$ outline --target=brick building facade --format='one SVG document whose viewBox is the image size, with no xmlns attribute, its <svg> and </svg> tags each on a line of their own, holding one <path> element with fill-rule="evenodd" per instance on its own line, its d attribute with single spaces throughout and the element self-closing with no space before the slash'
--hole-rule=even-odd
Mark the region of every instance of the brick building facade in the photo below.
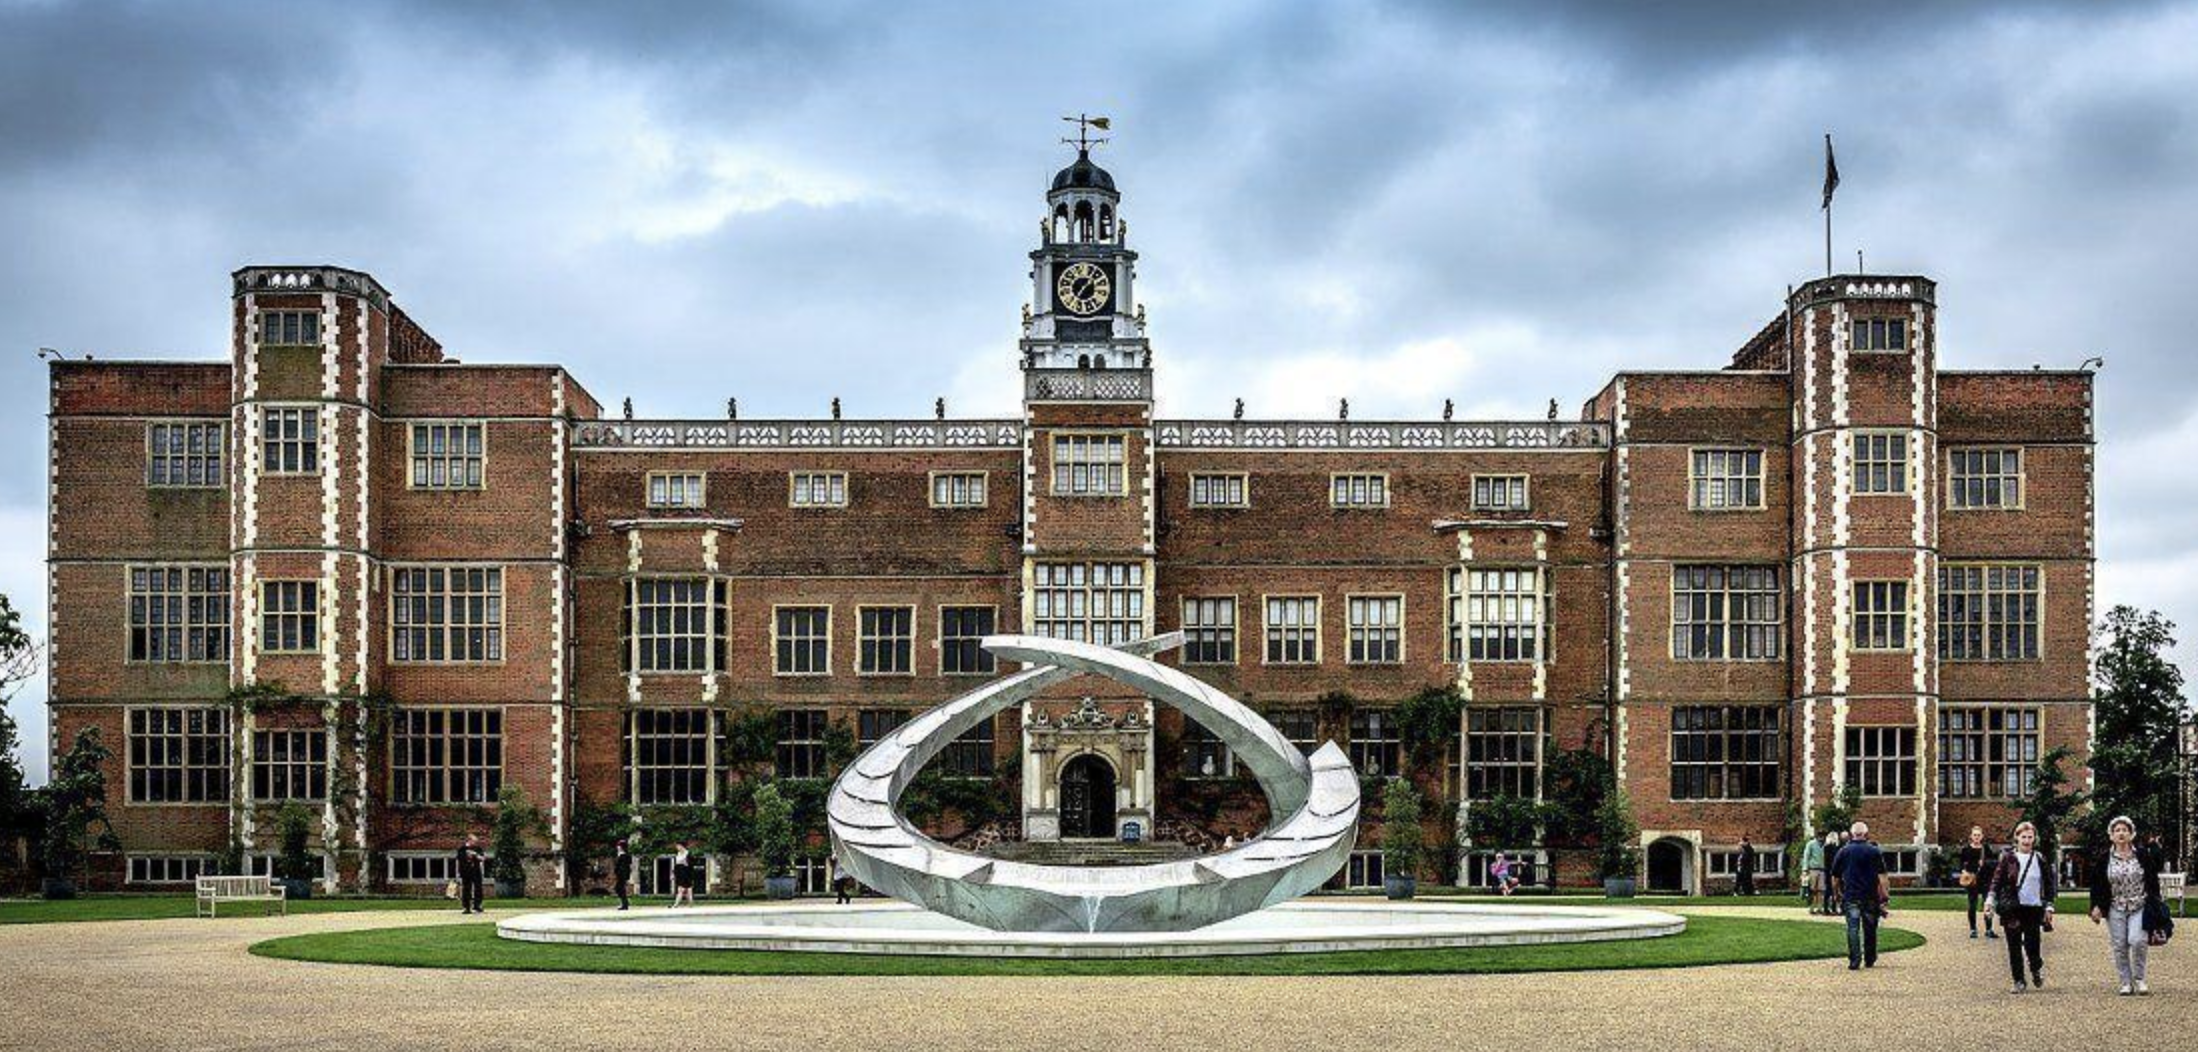
<svg viewBox="0 0 2198 1052">
<path fill-rule="evenodd" d="M 1409 773 L 1450 802 L 1543 794 L 1552 757 L 1582 747 L 1607 757 L 1631 796 L 1652 886 L 1716 888 L 1742 834 L 1773 852 L 1786 822 L 1854 784 L 1880 840 L 1914 873 L 1934 845 L 2004 824 L 2038 754 L 2089 743 L 2086 668 L 2094 573 L 2090 375 L 1940 370 L 1934 282 L 1919 276 L 1843 275 L 1805 282 L 1723 370 L 1620 373 L 1567 421 L 1180 420 L 1154 417 L 1152 355 L 1113 178 L 1082 154 L 1052 182 L 1020 347 L 1026 399 L 1019 419 L 774 420 L 638 420 L 610 414 L 559 366 L 458 364 L 368 274 L 329 266 L 251 266 L 235 272 L 229 362 L 60 361 L 50 372 L 52 749 L 94 726 L 115 750 L 113 819 L 125 851 L 101 875 L 140 886 L 183 880 L 232 843 L 264 865 L 280 803 L 306 801 L 335 887 L 439 886 L 455 832 L 512 785 L 545 812 L 535 890 L 586 883 L 559 859 L 585 806 L 706 806 L 743 778 L 729 724 L 763 713 L 773 774 L 815 779 L 862 741 L 998 671 L 975 640 L 1005 630 L 1114 641 L 1183 628 L 1190 640 L 1169 659 L 1265 712 L 1295 740 L 1343 739 L 1363 774 Z M 1106 682 L 1073 683 L 948 751 L 948 776 L 1000 782 L 1014 806 L 982 836 L 1209 840 L 1257 829 L 1257 790 L 1197 728 Z M 1399 698 L 1446 685 L 1465 699 L 1457 737 L 1416 765 L 1390 709 Z M 1379 880 L 1370 850 L 1346 880 Z M 1467 837 L 1448 861 L 1476 869 Z"/>
</svg>

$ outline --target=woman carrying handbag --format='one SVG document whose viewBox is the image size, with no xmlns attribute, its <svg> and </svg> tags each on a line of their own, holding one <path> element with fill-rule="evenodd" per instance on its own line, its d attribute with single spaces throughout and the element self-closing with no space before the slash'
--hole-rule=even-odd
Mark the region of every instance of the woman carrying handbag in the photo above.
<svg viewBox="0 0 2198 1052">
<path fill-rule="evenodd" d="M 2118 995 L 2149 994 L 2146 978 L 2147 950 L 2156 936 L 2162 942 L 2173 927 L 2168 921 L 2159 886 L 2159 859 L 2154 853 L 2138 849 L 2133 819 L 2119 815 L 2108 822 L 2109 845 L 2099 864 L 2092 867 L 2089 915 L 2095 924 L 2103 922 L 2107 928 L 2110 952 L 2120 982 Z"/>
<path fill-rule="evenodd" d="M 2032 987 L 2042 988 L 2042 932 L 2051 931 L 2058 886 L 2053 859 L 2037 847 L 2038 835 L 2034 824 L 2026 820 L 2015 827 L 2010 850 L 2003 854 L 1994 870 L 1991 884 L 1993 900 L 2006 938 L 2010 969 L 2014 981 L 2010 992 L 2020 994 Z M 2025 963 L 2028 967 L 2028 982 L 2025 978 Z"/>
</svg>

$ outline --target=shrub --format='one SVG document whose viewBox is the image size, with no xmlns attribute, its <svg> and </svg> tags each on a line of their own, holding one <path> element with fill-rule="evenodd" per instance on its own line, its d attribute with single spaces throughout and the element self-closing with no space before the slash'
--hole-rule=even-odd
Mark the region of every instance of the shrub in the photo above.
<svg viewBox="0 0 2198 1052">
<path fill-rule="evenodd" d="M 102 742 L 97 727 L 83 728 L 67 753 L 60 757 L 49 782 L 41 794 L 45 816 L 42 858 L 47 876 L 72 880 L 81 875 L 91 850 L 119 851 L 121 847 L 106 814 L 107 787 L 103 768 L 113 754 Z M 100 832 L 87 844 L 96 827 Z"/>
<path fill-rule="evenodd" d="M 1398 778 L 1390 781 L 1383 791 L 1384 804 L 1382 835 L 1385 874 L 1398 877 L 1412 877 L 1416 875 L 1424 856 L 1424 834 L 1420 824 L 1422 802 L 1420 792 L 1408 779 Z"/>
<path fill-rule="evenodd" d="M 1476 848 L 1511 849 L 1532 847 L 1536 845 L 1545 815 L 1550 808 L 1531 799 L 1515 796 L 1500 796 L 1489 800 L 1475 803 L 1468 809 L 1468 833 Z"/>
<path fill-rule="evenodd" d="M 1600 874 L 1605 879 L 1634 877 L 1638 871 L 1640 861 L 1639 832 L 1631 814 L 1630 803 L 1622 787 L 1609 792 L 1597 812 L 1597 824 L 1600 846 L 1598 858 Z"/>
<path fill-rule="evenodd" d="M 526 836 L 541 825 L 541 815 L 529 802 L 523 790 L 515 786 L 507 786 L 498 795 L 498 809 L 493 822 L 491 879 L 505 883 L 523 883 L 526 876 L 524 864 Z"/>
<path fill-rule="evenodd" d="M 790 874 L 795 848 L 795 841 L 792 805 L 784 798 L 776 784 L 766 783 L 755 792 L 754 802 L 756 841 L 766 877 L 784 877 Z"/>
<path fill-rule="evenodd" d="M 307 882 L 314 880 L 320 874 L 307 845 L 314 821 L 313 813 L 302 804 L 294 802 L 284 805 L 277 814 L 277 823 L 279 850 L 275 867 L 275 876 L 281 880 Z"/>
</svg>

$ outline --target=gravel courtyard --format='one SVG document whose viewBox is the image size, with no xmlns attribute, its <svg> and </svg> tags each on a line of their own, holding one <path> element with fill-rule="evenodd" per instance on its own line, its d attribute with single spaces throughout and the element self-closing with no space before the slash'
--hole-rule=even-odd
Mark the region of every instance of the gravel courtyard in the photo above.
<svg viewBox="0 0 2198 1052">
<path fill-rule="evenodd" d="M 250 956 L 245 947 L 276 935 L 457 921 L 451 914 L 394 913 L 0 926 L 0 1048 L 618 1049 L 636 1048 L 825 1050 L 846 1048 L 1107 1049 L 1211 1048 L 1407 1049 L 1535 1048 L 1774 1049 L 1855 1027 L 1868 1027 L 1890 1046 L 1942 1049 L 1984 1041 L 2006 1048 L 2083 1047 L 2117 1024 L 2154 1036 L 2181 1032 L 2198 1010 L 2198 971 L 2185 936 L 2154 955 L 2154 996 L 2114 998 L 2102 934 L 2080 916 L 2067 918 L 2047 941 L 2047 990 L 2009 997 L 2001 943 L 1969 942 L 1959 913 L 1898 913 L 1896 923 L 1927 935 L 1929 944 L 1852 975 L 1834 961 L 1659 971 L 1385 978 L 700 978 L 425 971 L 283 962 Z M 1746 912 L 1792 917 L 1794 910 Z"/>
</svg>

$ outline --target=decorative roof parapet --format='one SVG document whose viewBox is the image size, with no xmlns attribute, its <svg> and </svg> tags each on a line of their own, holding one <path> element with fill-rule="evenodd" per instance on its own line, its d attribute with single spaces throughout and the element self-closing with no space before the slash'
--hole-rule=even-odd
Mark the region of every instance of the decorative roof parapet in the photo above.
<svg viewBox="0 0 2198 1052">
<path fill-rule="evenodd" d="M 1349 450 L 1380 449 L 1602 449 L 1611 446 L 1611 433 L 1607 423 L 1572 421 L 1486 422 L 1221 421 L 1161 421 L 1154 422 L 1156 444 L 1161 447 L 1213 449 L 1326 449 Z"/>
<path fill-rule="evenodd" d="M 577 449 L 675 449 L 698 448 L 747 449 L 920 448 L 1021 448 L 1022 424 L 1013 420 L 836 420 L 680 421 L 586 420 L 575 424 L 572 442 Z"/>
<path fill-rule="evenodd" d="M 387 310 L 390 294 L 370 275 L 364 272 L 332 266 L 249 266 L 233 271 L 233 297 L 252 293 L 310 293 L 331 292 L 364 297 L 378 309 Z"/>
<path fill-rule="evenodd" d="M 1096 369 L 1026 368 L 1024 372 L 1026 401 L 1146 401 L 1152 398 L 1151 372 L 1145 369 Z"/>
</svg>

